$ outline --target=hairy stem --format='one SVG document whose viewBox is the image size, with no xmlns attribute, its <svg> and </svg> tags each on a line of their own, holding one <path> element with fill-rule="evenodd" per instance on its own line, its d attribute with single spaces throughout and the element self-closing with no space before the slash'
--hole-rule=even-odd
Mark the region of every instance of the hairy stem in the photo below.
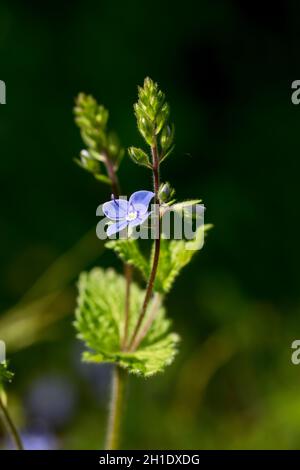
<svg viewBox="0 0 300 470">
<path fill-rule="evenodd" d="M 7 408 L 3 402 L 1 395 L 0 398 L 0 413 L 4 424 L 6 428 L 8 433 L 13 441 L 17 450 L 24 450 L 20 435 L 19 434 L 15 425 L 14 424 Z"/>
<path fill-rule="evenodd" d="M 104 154 L 105 158 L 105 165 L 107 172 L 109 178 L 110 178 L 112 190 L 113 194 L 115 198 L 118 198 L 120 194 L 120 187 L 119 182 L 113 163 L 109 157 L 110 156 L 106 153 Z"/>
<path fill-rule="evenodd" d="M 161 301 L 161 297 L 159 293 L 155 293 L 153 303 L 153 305 L 149 314 L 147 320 L 141 327 L 137 335 L 133 344 L 132 345 L 132 349 L 135 350 L 139 345 L 147 334 L 152 324 L 155 319 L 158 312 Z"/>
<path fill-rule="evenodd" d="M 130 289 L 132 277 L 132 266 L 128 265 L 129 264 L 124 263 L 124 272 L 126 281 L 125 304 L 125 309 L 124 316 L 125 314 L 124 325 L 124 330 L 123 337 L 121 340 L 121 345 L 122 349 L 125 349 L 127 340 L 128 333 L 128 329 L 130 313 Z M 110 179 L 112 191 L 115 198 L 118 198 L 121 192 L 120 186 L 116 172 L 113 164 L 107 152 L 105 152 L 105 164 L 108 175 Z"/>
<path fill-rule="evenodd" d="M 126 384 L 128 375 L 126 371 L 118 366 L 114 366 L 113 374 L 112 389 L 110 406 L 109 417 L 106 440 L 106 450 L 115 450 L 119 449 L 120 439 L 120 434 L 123 414 L 125 393 L 126 393 Z"/>
<path fill-rule="evenodd" d="M 159 259 L 160 249 L 160 234 L 161 230 L 160 223 L 160 215 L 158 212 L 157 227 L 157 233 L 155 241 L 154 254 L 152 267 L 149 278 L 144 300 L 140 314 L 131 339 L 129 346 L 129 350 L 132 351 L 135 349 L 137 343 L 137 339 L 139 332 L 141 326 L 145 317 L 148 305 L 153 291 L 154 283 L 157 271 Z M 153 165 L 152 164 L 153 174 L 154 187 L 155 199 L 155 203 L 159 205 L 158 193 L 159 187 L 159 159 L 158 152 L 157 143 L 155 142 L 151 149 Z"/>
<path fill-rule="evenodd" d="M 128 375 L 127 371 L 123 370 L 119 366 L 115 365 L 113 370 L 112 387 L 110 402 L 110 406 L 106 436 L 106 450 L 116 450 L 119 448 L 121 425 L 123 414 L 126 386 Z M 124 334 L 121 347 L 125 348 L 127 340 L 130 311 L 130 297 L 132 274 L 132 266 L 125 263 L 124 268 L 126 281 L 125 304 Z M 115 198 L 119 198 L 121 191 L 119 181 L 113 164 L 107 153 L 105 156 L 105 164 L 108 176 L 110 177 L 112 192 Z"/>
</svg>

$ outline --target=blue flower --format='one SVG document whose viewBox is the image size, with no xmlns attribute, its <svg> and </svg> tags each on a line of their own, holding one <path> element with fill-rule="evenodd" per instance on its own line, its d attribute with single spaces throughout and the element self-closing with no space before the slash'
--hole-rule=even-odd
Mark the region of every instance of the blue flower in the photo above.
<svg viewBox="0 0 300 470">
<path fill-rule="evenodd" d="M 128 201 L 124 199 L 113 199 L 110 201 L 103 204 L 102 208 L 105 215 L 107 217 L 113 221 L 108 227 L 107 231 L 107 235 L 110 236 L 122 230 L 127 227 L 132 227 L 140 225 L 147 219 L 150 214 L 148 207 L 151 200 L 154 196 L 154 192 L 141 190 L 133 193 Z"/>
<path fill-rule="evenodd" d="M 57 439 L 54 434 L 48 433 L 49 432 L 35 430 L 35 431 L 22 432 L 21 435 L 22 442 L 24 446 L 24 449 L 29 451 L 34 450 L 58 450 L 59 446 L 59 443 Z M 10 450 L 15 449 L 11 441 L 6 441 L 5 439 L 4 444 L 4 448 Z"/>
<path fill-rule="evenodd" d="M 72 384 L 64 377 L 58 374 L 45 374 L 34 380 L 29 389 L 26 399 L 26 409 L 29 416 L 30 416 L 31 422 L 45 424 L 52 429 L 60 429 L 69 422 L 73 415 L 75 410 L 77 397 Z"/>
</svg>

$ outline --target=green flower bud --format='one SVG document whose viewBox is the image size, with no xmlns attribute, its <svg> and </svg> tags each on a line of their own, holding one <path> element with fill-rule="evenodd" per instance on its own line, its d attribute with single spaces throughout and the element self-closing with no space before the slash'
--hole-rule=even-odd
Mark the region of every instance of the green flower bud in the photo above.
<svg viewBox="0 0 300 470">
<path fill-rule="evenodd" d="M 108 158 L 112 164 L 115 171 L 117 170 L 124 155 L 124 149 L 121 148 L 118 138 L 114 132 L 108 132 L 107 128 L 107 124 L 109 116 L 109 112 L 103 105 L 99 105 L 95 99 L 91 96 L 80 93 L 76 99 L 74 110 L 76 124 L 80 127 L 80 132 L 87 149 L 81 153 L 80 158 L 77 162 L 81 167 L 97 176 L 100 175 L 102 176 L 96 179 L 106 182 L 106 180 L 102 174 L 100 162 L 104 163 L 103 169 L 104 169 Z"/>
<path fill-rule="evenodd" d="M 88 152 L 90 155 L 94 160 L 98 160 L 100 162 L 105 162 L 105 156 L 102 154 L 98 152 L 91 148 L 90 147 Z"/>
<path fill-rule="evenodd" d="M 89 152 L 85 149 L 84 149 L 82 150 L 81 150 L 80 154 L 80 158 L 82 162 L 83 163 L 89 159 L 90 157 L 90 156 Z"/>
<path fill-rule="evenodd" d="M 161 203 L 166 203 L 168 202 L 174 197 L 175 191 L 171 186 L 170 183 L 166 182 L 161 184 L 158 193 L 158 197 Z"/>
<path fill-rule="evenodd" d="M 156 128 L 155 132 L 157 136 L 158 135 L 163 127 L 164 126 L 167 124 L 167 119 L 168 121 L 170 111 L 169 109 L 169 105 L 166 103 L 165 103 L 159 113 L 156 120 Z"/>
<path fill-rule="evenodd" d="M 167 151 L 171 146 L 173 143 L 175 131 L 174 125 L 171 126 L 167 125 L 163 128 L 160 139 L 160 142 L 163 153 Z"/>
<path fill-rule="evenodd" d="M 93 158 L 90 153 L 86 150 L 82 150 L 80 153 L 80 161 L 77 161 L 81 167 L 91 173 L 95 174 L 99 174 L 100 172 L 100 162 Z"/>
<path fill-rule="evenodd" d="M 80 93 L 76 100 L 74 111 L 76 123 L 80 129 L 82 137 L 86 145 L 89 147 L 99 151 L 106 146 L 106 128 L 109 114 L 105 107 L 101 105 L 98 105 L 97 101 L 91 96 Z"/>
<path fill-rule="evenodd" d="M 110 132 L 108 136 L 107 143 L 107 149 L 109 154 L 113 159 L 117 158 L 121 149 L 120 150 L 120 145 L 119 140 L 115 132 Z"/>
<path fill-rule="evenodd" d="M 105 129 L 108 121 L 109 116 L 109 112 L 108 111 L 104 106 L 100 105 L 98 108 L 98 112 L 95 117 L 95 120 L 99 126 Z"/>
<path fill-rule="evenodd" d="M 147 144 L 151 146 L 153 142 L 154 136 L 154 128 L 153 124 L 149 120 L 144 117 L 140 117 L 142 118 L 138 118 L 137 124 L 140 132 L 143 137 L 147 143 Z"/>
<path fill-rule="evenodd" d="M 144 81 L 143 87 L 138 87 L 138 102 L 134 106 L 135 114 L 137 119 L 138 129 L 148 145 L 152 146 L 156 136 L 160 133 L 162 129 L 167 123 L 169 116 L 169 107 L 165 100 L 165 95 L 158 87 L 157 83 L 153 82 L 148 76 Z"/>
</svg>

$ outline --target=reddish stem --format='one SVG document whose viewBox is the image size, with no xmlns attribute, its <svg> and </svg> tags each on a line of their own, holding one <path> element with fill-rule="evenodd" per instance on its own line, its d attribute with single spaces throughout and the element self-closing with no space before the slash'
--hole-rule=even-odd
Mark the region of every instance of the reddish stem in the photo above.
<svg viewBox="0 0 300 470">
<path fill-rule="evenodd" d="M 153 291 L 154 283 L 157 271 L 159 259 L 160 251 L 160 216 L 158 212 L 158 233 L 155 242 L 154 254 L 152 267 L 146 291 L 144 300 L 141 311 L 130 342 L 128 348 L 130 351 L 134 350 L 137 344 L 137 339 L 140 328 L 145 317 L 148 305 Z M 156 142 L 151 148 L 153 164 L 152 166 L 154 183 L 155 203 L 159 204 L 158 196 L 159 184 L 159 159 L 157 146 Z"/>
<path fill-rule="evenodd" d="M 120 187 L 117 175 L 114 166 L 106 152 L 105 155 L 105 166 L 109 177 L 111 182 L 112 191 L 115 198 L 118 198 L 120 194 Z"/>
</svg>

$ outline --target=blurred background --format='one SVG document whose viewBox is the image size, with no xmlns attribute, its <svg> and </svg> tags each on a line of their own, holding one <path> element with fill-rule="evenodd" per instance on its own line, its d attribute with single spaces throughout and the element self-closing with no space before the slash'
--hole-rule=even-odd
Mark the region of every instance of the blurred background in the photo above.
<svg viewBox="0 0 300 470">
<path fill-rule="evenodd" d="M 80 364 L 81 349 L 72 325 L 76 292 L 75 283 L 80 271 L 96 265 L 121 267 L 112 253 L 104 253 L 102 242 L 95 237 L 96 207 L 108 198 L 108 191 L 72 162 L 83 146 L 72 116 L 73 99 L 80 90 L 92 94 L 110 110 L 110 126 L 117 130 L 124 146 L 140 144 L 132 107 L 137 95 L 136 87 L 149 74 L 167 94 L 176 128 L 176 150 L 162 169 L 162 177 L 175 185 L 178 199 L 201 197 L 207 207 L 206 222 L 215 224 L 203 249 L 181 275 L 167 301 L 168 312 L 182 338 L 180 353 L 166 373 L 146 381 L 132 377 L 124 434 L 123 448 L 160 449 L 227 449 L 300 448 L 300 367 L 291 363 L 291 341 L 300 338 L 299 151 L 300 108 L 291 103 L 291 82 L 300 78 L 299 48 L 300 4 L 295 1 L 278 1 L 270 7 L 262 2 L 232 0 L 169 2 L 75 0 L 71 2 L 2 0 L 0 6 L 0 79 L 7 83 L 7 105 L 0 106 L 1 184 L 2 201 L 0 215 L 1 259 L 0 338 L 7 343 L 8 356 L 16 377 L 8 389 L 10 408 L 29 448 L 99 449 L 103 445 L 111 367 Z M 135 165 L 126 156 L 119 173 L 125 194 L 151 185 L 150 173 Z M 9 445 L 1 433 L 3 447 Z"/>
</svg>

